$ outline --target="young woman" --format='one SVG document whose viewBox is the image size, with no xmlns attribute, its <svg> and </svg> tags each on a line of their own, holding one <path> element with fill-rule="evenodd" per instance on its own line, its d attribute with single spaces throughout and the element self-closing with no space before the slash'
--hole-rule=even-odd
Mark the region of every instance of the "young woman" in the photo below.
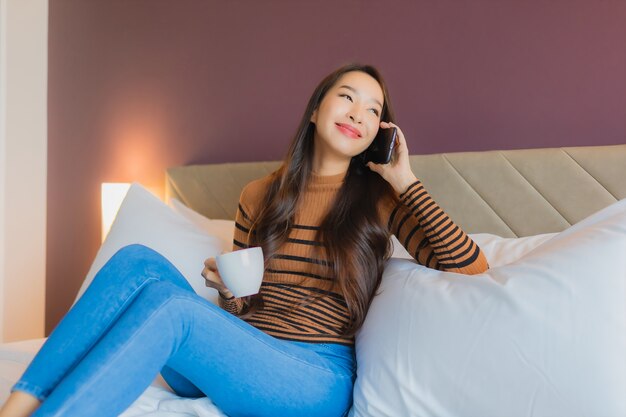
<svg viewBox="0 0 626 417">
<path fill-rule="evenodd" d="M 221 281 L 214 259 L 207 259 L 202 275 L 220 294 L 219 308 L 196 295 L 178 271 L 159 254 L 139 244 L 123 248 L 101 269 L 86 292 L 58 325 L 16 385 L 0 416 L 117 416 L 141 394 L 159 372 L 180 397 L 200 397 L 206 395 L 229 416 L 341 416 L 350 408 L 355 375 L 354 336 L 362 324 L 391 250 L 390 237 L 393 233 L 421 265 L 466 274 L 482 273 L 489 267 L 479 247 L 439 208 L 410 169 L 406 139 L 394 120 L 387 90 L 380 74 L 372 66 L 346 65 L 327 76 L 315 89 L 285 160 L 278 171 L 245 187 L 241 195 L 234 239 L 234 249 L 262 246 L 266 260 L 264 280 L 259 294 L 237 300 Z M 364 163 L 361 157 L 379 131 L 396 126 L 398 140 L 390 164 Z"/>
</svg>

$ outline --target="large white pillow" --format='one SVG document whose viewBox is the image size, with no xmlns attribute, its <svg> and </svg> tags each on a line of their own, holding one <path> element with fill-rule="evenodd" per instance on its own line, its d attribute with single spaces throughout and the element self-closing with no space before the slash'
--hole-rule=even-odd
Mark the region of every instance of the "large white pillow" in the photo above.
<svg viewBox="0 0 626 417">
<path fill-rule="evenodd" d="M 235 223 L 233 220 L 217 219 L 210 219 L 195 211 L 177 199 L 175 198 L 170 198 L 169 205 L 175 211 L 209 234 L 220 239 L 221 247 L 223 252 L 232 252 Z"/>
<path fill-rule="evenodd" d="M 98 252 L 78 293 L 75 302 L 84 292 L 102 266 L 122 247 L 131 244 L 139 243 L 151 248 L 163 255 L 181 272 L 199 295 L 213 302 L 217 303 L 217 293 L 214 289 L 206 287 L 204 278 L 201 276 L 204 260 L 209 257 L 214 257 L 222 252 L 222 244 L 220 239 L 211 235 L 166 205 L 139 184 L 133 183 L 124 199 L 108 235 Z"/>
<path fill-rule="evenodd" d="M 357 336 L 358 375 L 355 386 L 352 416 L 507 417 L 523 416 L 544 417 L 568 417 L 577 416 L 626 417 L 626 200 L 622 200 L 551 238 L 508 265 L 493 268 L 479 276 L 468 276 L 431 270 L 406 260 L 396 259 L 390 261 L 385 271 L 379 294 L 374 299 L 364 324 Z"/>
</svg>

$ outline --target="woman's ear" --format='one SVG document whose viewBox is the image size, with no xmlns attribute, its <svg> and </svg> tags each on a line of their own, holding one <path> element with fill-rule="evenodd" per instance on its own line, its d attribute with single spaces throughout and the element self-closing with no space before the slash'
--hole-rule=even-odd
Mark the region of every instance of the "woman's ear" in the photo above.
<svg viewBox="0 0 626 417">
<path fill-rule="evenodd" d="M 315 109 L 312 114 L 310 120 L 313 124 L 316 124 L 317 114 L 317 109 Z"/>
</svg>

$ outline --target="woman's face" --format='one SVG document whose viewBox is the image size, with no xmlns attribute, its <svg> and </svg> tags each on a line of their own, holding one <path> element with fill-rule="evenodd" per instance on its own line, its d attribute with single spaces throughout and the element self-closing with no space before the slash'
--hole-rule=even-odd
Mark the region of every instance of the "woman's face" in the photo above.
<svg viewBox="0 0 626 417">
<path fill-rule="evenodd" d="M 328 91 L 311 117 L 311 122 L 315 124 L 314 144 L 316 152 L 320 152 L 324 155 L 332 156 L 336 158 L 349 159 L 363 152 L 372 142 L 378 131 L 384 98 L 382 89 L 377 81 L 368 74 L 358 71 L 353 71 L 344 74 L 339 79 Z"/>
</svg>

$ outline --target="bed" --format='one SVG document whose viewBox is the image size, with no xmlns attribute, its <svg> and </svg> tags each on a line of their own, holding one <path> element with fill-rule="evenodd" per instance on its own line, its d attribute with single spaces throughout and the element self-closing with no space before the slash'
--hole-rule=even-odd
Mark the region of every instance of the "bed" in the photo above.
<svg viewBox="0 0 626 417">
<path fill-rule="evenodd" d="M 483 248 L 492 267 L 488 274 L 470 279 L 420 267 L 397 245 L 367 319 L 357 339 L 358 374 L 352 416 L 619 416 L 626 415 L 626 222 L 626 145 L 452 153 L 410 156 L 413 171 L 444 210 Z M 197 269 L 206 256 L 229 248 L 239 193 L 246 183 L 275 170 L 279 162 L 253 162 L 175 167 L 166 171 L 166 206 L 138 184 L 133 185 L 78 294 L 82 293 L 96 272 L 119 247 L 131 243 L 144 243 L 165 254 L 181 271 L 200 295 L 213 300 L 216 295 L 204 286 Z M 209 399 L 185 399 L 176 397 L 159 377 L 122 416 L 222 416 Z M 6 398 L 8 390 L 45 338 L 0 345 L 0 402 Z"/>
</svg>

